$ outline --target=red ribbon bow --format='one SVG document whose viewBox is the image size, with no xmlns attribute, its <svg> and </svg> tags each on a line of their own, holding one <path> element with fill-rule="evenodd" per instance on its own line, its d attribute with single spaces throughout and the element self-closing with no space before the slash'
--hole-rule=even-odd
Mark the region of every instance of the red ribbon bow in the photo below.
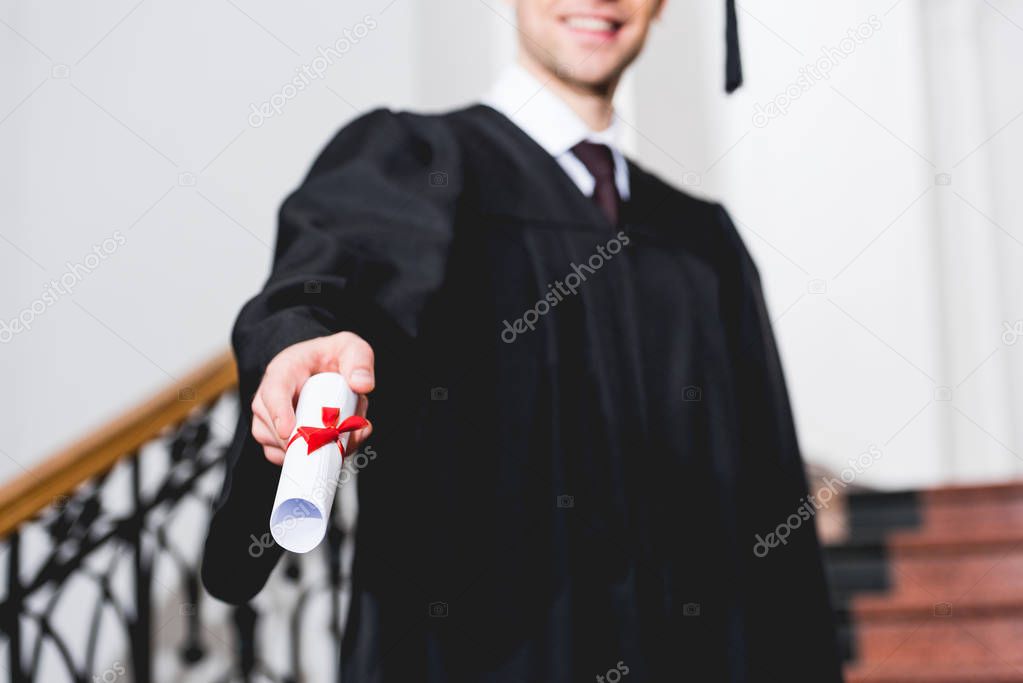
<svg viewBox="0 0 1023 683">
<path fill-rule="evenodd" d="M 297 439 L 301 437 L 307 442 L 307 456 L 327 443 L 336 442 L 343 460 L 345 455 L 344 445 L 341 441 L 341 435 L 361 428 L 368 425 L 368 421 L 361 417 L 353 415 L 342 421 L 340 425 L 335 426 L 341 410 L 337 407 L 322 407 L 322 414 L 323 427 L 310 427 L 306 426 L 298 427 L 297 431 L 288 442 L 287 448 Z"/>
</svg>

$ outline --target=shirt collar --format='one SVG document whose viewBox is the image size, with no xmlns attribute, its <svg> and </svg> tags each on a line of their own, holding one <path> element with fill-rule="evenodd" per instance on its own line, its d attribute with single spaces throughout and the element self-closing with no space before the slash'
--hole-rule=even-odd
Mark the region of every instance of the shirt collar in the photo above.
<svg viewBox="0 0 1023 683">
<path fill-rule="evenodd" d="M 615 118 L 609 127 L 601 131 L 592 131 L 566 103 L 521 65 L 514 64 L 505 70 L 483 100 L 488 105 L 505 115 L 550 154 L 556 158 L 567 152 L 576 144 L 585 140 L 607 145 L 613 152 L 618 173 L 623 172 L 624 158 L 621 154 L 621 127 Z"/>
</svg>

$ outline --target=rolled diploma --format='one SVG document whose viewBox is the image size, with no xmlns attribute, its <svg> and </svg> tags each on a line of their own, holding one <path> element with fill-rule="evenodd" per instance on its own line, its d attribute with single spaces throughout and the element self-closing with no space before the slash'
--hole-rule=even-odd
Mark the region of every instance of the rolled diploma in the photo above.
<svg viewBox="0 0 1023 683">
<path fill-rule="evenodd" d="M 331 442 L 307 455 L 307 441 L 300 437 L 292 442 L 286 453 L 270 520 L 270 530 L 275 541 L 286 550 L 304 554 L 316 547 L 325 535 L 339 478 L 342 462 L 337 442 Z M 322 427 L 322 407 L 340 407 L 339 422 L 356 413 L 357 396 L 348 386 L 342 375 L 335 373 L 321 373 L 309 377 L 301 390 L 296 410 L 296 426 L 292 433 L 293 438 L 299 426 Z M 341 435 L 342 443 L 347 447 L 349 433 Z"/>
</svg>

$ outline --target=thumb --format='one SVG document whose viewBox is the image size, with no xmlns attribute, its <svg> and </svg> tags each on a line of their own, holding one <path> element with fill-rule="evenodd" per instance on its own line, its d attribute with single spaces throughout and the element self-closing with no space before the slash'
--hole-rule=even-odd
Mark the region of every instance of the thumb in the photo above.
<svg viewBox="0 0 1023 683">
<path fill-rule="evenodd" d="M 339 354 L 339 371 L 346 379 L 352 391 L 358 394 L 368 394 L 375 388 L 374 354 L 370 345 L 362 338 L 350 333 L 344 333 L 346 337 Z"/>
</svg>

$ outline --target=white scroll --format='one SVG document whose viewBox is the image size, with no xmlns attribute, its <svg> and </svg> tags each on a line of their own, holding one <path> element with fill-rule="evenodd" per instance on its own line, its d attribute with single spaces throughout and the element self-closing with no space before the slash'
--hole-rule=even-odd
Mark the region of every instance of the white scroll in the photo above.
<svg viewBox="0 0 1023 683">
<path fill-rule="evenodd" d="M 335 373 L 320 373 L 308 378 L 301 391 L 296 411 L 296 426 L 286 453 L 270 520 L 270 531 L 275 541 L 286 550 L 303 554 L 316 547 L 325 536 L 342 465 L 341 451 L 337 440 L 333 439 L 311 452 L 307 452 L 310 443 L 303 435 L 296 436 L 300 428 L 322 429 L 336 426 L 347 417 L 354 415 L 357 404 L 357 396 L 348 386 L 342 375 Z M 324 425 L 324 408 L 339 408 L 339 415 L 334 425 Z M 347 447 L 350 433 L 343 433 L 339 436 L 342 447 Z"/>
</svg>

